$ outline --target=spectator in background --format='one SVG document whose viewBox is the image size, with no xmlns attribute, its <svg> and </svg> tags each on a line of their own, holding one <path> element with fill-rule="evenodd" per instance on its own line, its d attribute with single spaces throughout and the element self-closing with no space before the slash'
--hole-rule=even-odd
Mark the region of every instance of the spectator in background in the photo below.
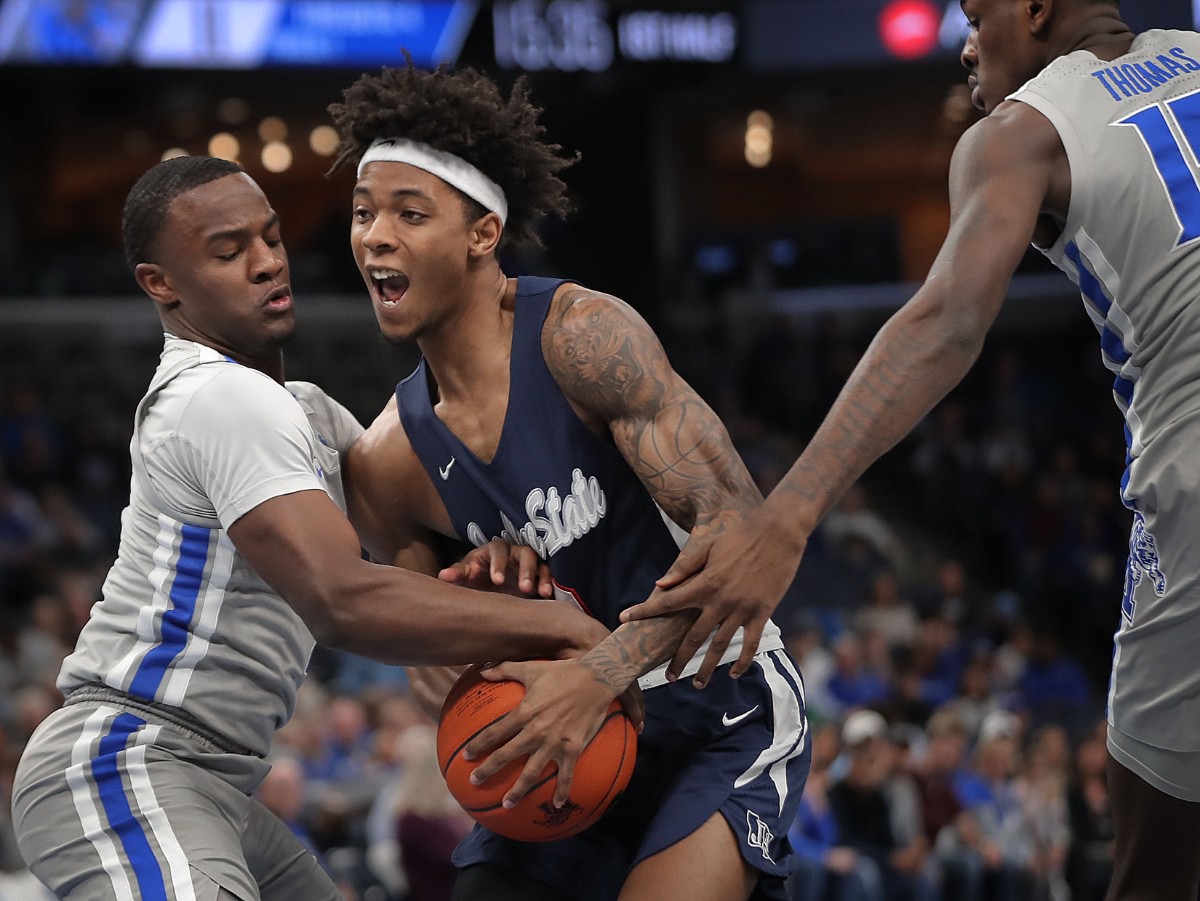
<svg viewBox="0 0 1200 901">
<path fill-rule="evenodd" d="M 1072 901 L 1103 901 L 1111 879 L 1114 859 L 1114 826 L 1107 781 L 1106 725 L 1102 720 L 1083 738 L 1075 749 L 1072 776 L 1067 795 L 1067 805 L 1069 814 L 1070 840 L 1065 870 Z"/>
<path fill-rule="evenodd" d="M 961 829 L 968 844 L 978 848 L 983 857 L 987 898 L 991 901 L 1024 901 L 1045 895 L 1044 881 L 1038 878 L 1038 853 L 1032 825 L 1028 818 L 1014 778 L 1019 766 L 1020 722 L 1014 714 L 1001 713 L 985 718 L 972 758 L 974 780 L 960 780 L 960 793 L 972 817 L 961 821 L 966 827 Z"/>
<path fill-rule="evenodd" d="M 877 661 L 867 660 L 865 639 L 853 631 L 845 631 L 835 640 L 833 649 L 835 662 L 835 669 L 827 683 L 828 694 L 838 707 L 838 713 L 855 708 L 883 703 L 891 696 L 891 689 L 887 672 L 879 669 L 874 665 Z"/>
<path fill-rule="evenodd" d="M 436 729 L 426 725 L 415 725 L 407 730 L 399 740 L 397 754 L 403 768 L 395 801 L 395 831 L 400 853 L 400 860 L 409 885 L 407 901 L 450 901 L 457 872 L 450 859 L 454 848 L 471 830 L 473 822 L 450 794 L 441 775 L 436 753 Z"/>
<path fill-rule="evenodd" d="M 955 696 L 946 702 L 946 706 L 952 708 L 963 725 L 968 735 L 977 735 L 984 719 L 990 714 L 1004 709 L 994 689 L 993 678 L 993 655 L 987 651 L 980 651 L 973 656 L 962 671 Z"/>
<path fill-rule="evenodd" d="M 66 452 L 66 443 L 57 419 L 46 406 L 40 388 L 28 379 L 15 379 L 6 389 L 0 414 L 0 454 L 9 461 L 12 478 L 28 490 L 35 491 L 48 484 L 61 480 L 63 463 Z"/>
<path fill-rule="evenodd" d="M 891 807 L 883 787 L 888 776 L 887 723 L 881 715 L 871 710 L 859 710 L 847 716 L 842 731 L 842 741 L 849 759 L 845 775 L 828 792 L 829 803 L 837 820 L 838 832 L 845 844 L 875 861 L 882 875 L 886 897 L 891 901 L 932 901 L 937 898 L 937 887 L 927 868 L 927 844 L 920 838 L 907 844 L 900 841 L 893 830 Z"/>
<path fill-rule="evenodd" d="M 892 569 L 884 569 L 877 572 L 872 580 L 866 604 L 854 617 L 853 627 L 860 632 L 872 631 L 881 635 L 890 649 L 911 647 L 917 640 L 919 628 L 919 618 L 915 606 L 901 594 L 899 579 Z"/>
<path fill-rule="evenodd" d="M 914 650 L 914 663 L 921 682 L 921 698 L 932 708 L 936 708 L 953 697 L 968 655 L 955 619 L 941 614 L 933 614 L 922 620 L 917 641 Z"/>
<path fill-rule="evenodd" d="M 822 631 L 815 621 L 807 615 L 802 614 L 795 617 L 784 635 L 785 646 L 797 662 L 804 679 L 806 711 L 811 721 L 818 722 L 838 717 L 841 708 L 839 703 L 829 690 L 829 682 L 836 670 L 836 657 L 825 644 Z"/>
<path fill-rule="evenodd" d="M 968 733 L 956 710 L 947 705 L 935 712 L 926 725 L 928 744 L 922 765 L 916 773 L 916 780 L 921 799 L 923 826 L 926 839 L 931 845 L 942 870 L 945 897 L 967 901 L 981 901 L 983 889 L 983 858 L 973 838 L 979 832 L 964 803 L 961 789 L 964 781 L 964 768 L 968 745 Z"/>
<path fill-rule="evenodd" d="M 841 842 L 837 819 L 829 803 L 830 770 L 840 751 L 839 726 L 829 723 L 812 730 L 812 764 L 795 823 L 789 831 L 789 839 L 798 856 L 798 867 L 788 881 L 790 901 L 882 901 L 884 889 L 879 867 L 872 858 Z"/>
<path fill-rule="evenodd" d="M 1034 630 L 1028 658 L 1020 682 L 1020 697 L 1034 727 L 1054 722 L 1065 724 L 1071 732 L 1078 734 L 1094 720 L 1092 689 L 1086 674 L 1077 659 L 1062 648 L 1060 637 L 1050 628 L 1042 625 Z"/>
<path fill-rule="evenodd" d="M 0 587 L 10 604 L 23 602 L 35 591 L 44 570 L 44 554 L 53 542 L 53 529 L 40 507 L 35 496 L 17 484 L 6 471 L 6 458 L 0 454 Z"/>
<path fill-rule="evenodd" d="M 1065 879 L 1064 870 L 1070 837 L 1067 804 L 1067 785 L 1070 760 L 1070 746 L 1065 729 L 1057 725 L 1046 725 L 1034 732 L 1025 755 L 1024 765 L 1015 779 L 1015 786 L 1035 849 L 1031 865 L 1050 899 L 1066 899 L 1069 894 Z"/>
<path fill-rule="evenodd" d="M 908 560 L 905 549 L 886 519 L 870 506 L 866 490 L 857 484 L 850 488 L 822 523 L 821 530 L 829 546 L 845 549 L 850 542 L 858 542 L 862 548 L 862 555 L 877 567 L 897 570 L 903 568 Z"/>
</svg>

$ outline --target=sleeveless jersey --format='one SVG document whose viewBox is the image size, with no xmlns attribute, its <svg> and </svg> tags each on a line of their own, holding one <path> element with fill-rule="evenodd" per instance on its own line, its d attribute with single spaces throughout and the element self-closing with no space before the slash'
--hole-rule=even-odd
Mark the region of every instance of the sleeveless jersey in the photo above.
<svg viewBox="0 0 1200 901">
<path fill-rule="evenodd" d="M 293 608 L 257 575 L 235 549 L 224 530 L 240 516 L 270 498 L 303 490 L 324 490 L 345 510 L 338 456 L 362 430 L 353 416 L 316 386 L 305 382 L 281 384 L 204 346 L 168 335 L 158 369 L 136 413 L 131 455 L 133 463 L 129 505 L 123 512 L 119 553 L 73 652 L 64 662 L 57 684 L 66 695 L 89 683 L 106 685 L 143 701 L 179 709 L 208 728 L 261 756 L 267 752 L 274 732 L 289 719 L 315 641 Z"/>
<path fill-rule="evenodd" d="M 533 547 L 549 565 L 561 598 L 570 598 L 612 630 L 618 627 L 620 611 L 644 600 L 677 555 L 687 533 L 668 520 L 614 444 L 591 433 L 567 401 L 546 365 L 541 349 L 541 331 L 555 292 L 564 280 L 525 277 L 519 278 L 513 328 L 508 406 L 498 446 L 491 462 L 484 462 L 455 437 L 434 413 L 428 372 L 424 359 L 396 389 L 400 419 L 413 447 L 444 502 L 459 538 L 478 546 L 496 537 Z M 781 647 L 778 629 L 768 622 L 759 651 Z M 725 654 L 724 663 L 737 659 L 741 646 L 740 631 Z M 641 679 L 644 688 L 661 682 L 666 665 Z M 692 662 L 698 667 L 704 647 Z"/>
<path fill-rule="evenodd" d="M 1079 286 L 1087 312 L 1098 330 L 1104 363 L 1114 374 L 1114 395 L 1125 420 L 1127 467 L 1121 485 L 1124 504 L 1135 511 L 1165 460 L 1156 453 L 1155 442 L 1166 427 L 1200 409 L 1200 214 L 1196 156 L 1200 149 L 1200 36 L 1193 32 L 1158 30 L 1137 35 L 1128 53 L 1108 63 L 1083 50 L 1060 58 L 1011 96 L 1043 113 L 1055 127 L 1067 153 L 1071 176 L 1070 208 L 1059 241 L 1042 251 Z"/>
<path fill-rule="evenodd" d="M 1114 373 L 1113 392 L 1125 421 L 1126 465 L 1121 484 L 1121 499 L 1134 514 L 1108 698 L 1109 746 L 1151 783 L 1178 797 L 1200 798 L 1200 778 L 1184 764 L 1178 774 L 1144 760 L 1145 748 L 1200 752 L 1200 671 L 1192 660 L 1200 632 L 1200 568 L 1193 552 L 1200 482 L 1193 451 L 1200 438 L 1200 196 L 1197 155 L 1200 145 L 1200 34 L 1158 30 L 1137 35 L 1127 53 L 1109 62 L 1081 50 L 1058 59 L 1011 96 L 1041 112 L 1055 126 L 1068 158 L 1071 181 L 1070 205 L 1061 237 L 1044 253 L 1079 285 L 1086 310 L 1099 332 L 1103 362 Z"/>
</svg>

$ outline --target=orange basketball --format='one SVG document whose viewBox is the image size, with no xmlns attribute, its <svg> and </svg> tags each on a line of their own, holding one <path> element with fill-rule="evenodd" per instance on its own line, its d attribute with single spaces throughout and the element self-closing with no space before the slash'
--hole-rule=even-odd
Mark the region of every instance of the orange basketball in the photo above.
<svg viewBox="0 0 1200 901">
<path fill-rule="evenodd" d="M 547 765 L 535 787 L 512 809 L 502 807 L 503 797 L 523 770 L 527 757 L 518 757 L 480 786 L 471 785 L 469 775 L 484 758 L 468 761 L 463 758 L 464 748 L 477 734 L 516 707 L 524 695 L 524 686 L 514 681 L 489 682 L 481 678 L 477 665 L 464 672 L 446 697 L 437 731 L 437 753 L 441 770 L 451 794 L 474 819 L 492 831 L 515 840 L 533 842 L 557 840 L 578 833 L 598 820 L 627 785 L 633 770 L 636 753 L 636 731 L 617 700 L 613 701 L 597 734 L 578 758 L 568 802 L 560 809 L 552 804 L 556 783 L 554 764 Z"/>
</svg>

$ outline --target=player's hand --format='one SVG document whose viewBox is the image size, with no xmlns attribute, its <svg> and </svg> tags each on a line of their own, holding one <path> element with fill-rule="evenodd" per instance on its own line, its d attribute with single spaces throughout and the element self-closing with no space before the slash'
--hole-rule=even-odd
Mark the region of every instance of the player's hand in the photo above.
<svg viewBox="0 0 1200 901">
<path fill-rule="evenodd" d="M 494 590 L 518 596 L 549 598 L 553 596 L 553 587 L 549 567 L 530 546 L 514 545 L 500 539 L 493 539 L 486 544 L 473 549 L 460 561 L 441 570 L 437 577 L 443 581 L 480 590 Z"/>
<path fill-rule="evenodd" d="M 622 623 L 689 609 L 700 609 L 699 617 L 681 641 L 667 671 L 668 679 L 676 679 L 705 640 L 713 634 L 712 642 L 693 681 L 697 688 L 704 688 L 739 627 L 744 628 L 742 652 L 729 670 L 735 679 L 750 668 L 766 624 L 794 577 L 807 541 L 778 528 L 763 507 L 746 514 L 729 513 L 702 533 L 695 532 L 667 572 L 656 583 L 656 588 L 647 600 L 622 612 Z"/>
<path fill-rule="evenodd" d="M 492 752 L 471 774 L 471 783 L 480 784 L 518 758 L 528 755 L 526 765 L 502 801 L 506 808 L 514 807 L 536 785 L 547 766 L 553 764 L 557 769 L 557 780 L 553 803 L 561 807 L 568 799 L 576 761 L 603 723 L 607 709 L 614 697 L 612 690 L 600 683 L 575 660 L 507 662 L 481 672 L 488 681 L 513 680 L 523 683 L 526 692 L 520 704 L 511 712 L 481 732 L 464 749 L 468 761 Z M 639 733 L 644 720 L 644 706 L 640 691 L 635 681 L 622 697 L 622 703 Z"/>
</svg>

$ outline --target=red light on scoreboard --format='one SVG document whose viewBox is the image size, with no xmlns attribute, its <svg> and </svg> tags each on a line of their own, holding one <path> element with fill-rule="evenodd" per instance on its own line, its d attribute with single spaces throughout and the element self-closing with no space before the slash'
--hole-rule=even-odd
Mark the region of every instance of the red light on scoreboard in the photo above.
<svg viewBox="0 0 1200 901">
<path fill-rule="evenodd" d="M 885 6 L 880 15 L 878 24 L 881 38 L 887 50 L 900 59 L 915 59 L 926 55 L 936 48 L 941 15 L 935 5 L 927 0 L 894 0 Z"/>
</svg>

